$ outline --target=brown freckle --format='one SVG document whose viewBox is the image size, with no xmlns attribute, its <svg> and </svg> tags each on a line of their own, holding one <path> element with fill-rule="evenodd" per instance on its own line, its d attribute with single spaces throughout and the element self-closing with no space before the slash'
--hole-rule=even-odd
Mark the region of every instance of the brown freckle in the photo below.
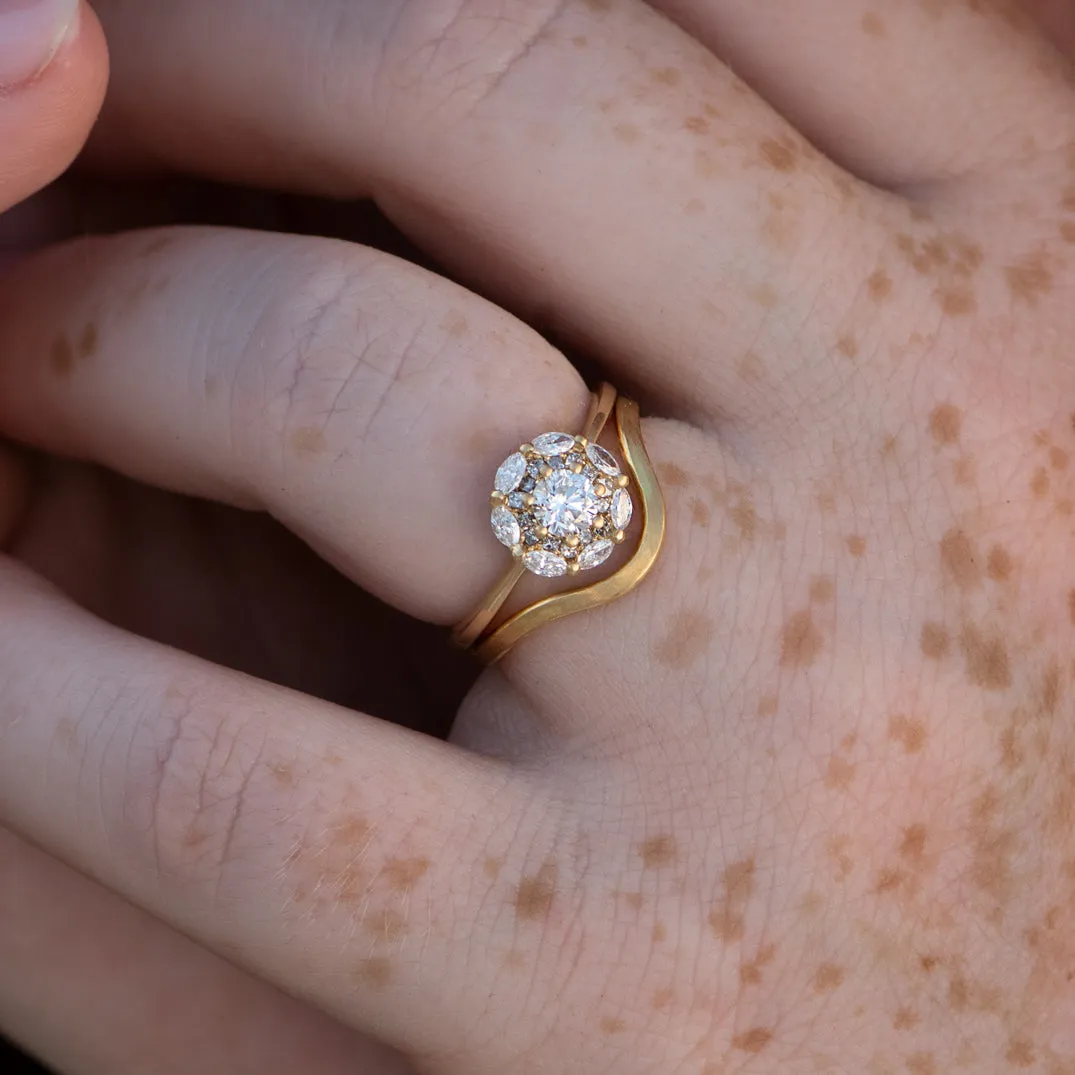
<svg viewBox="0 0 1075 1075">
<path fill-rule="evenodd" d="M 972 457 L 966 456 L 957 460 L 953 468 L 954 477 L 957 485 L 964 486 L 971 484 L 974 479 L 974 463 Z"/>
<path fill-rule="evenodd" d="M 60 376 L 68 376 L 72 371 L 75 364 L 75 356 L 73 348 L 67 338 L 61 334 L 54 339 L 50 349 L 50 364 L 54 372 Z"/>
<path fill-rule="evenodd" d="M 99 340 L 98 337 L 98 330 L 95 324 L 89 322 L 86 326 L 80 338 L 79 345 L 79 353 L 81 357 L 86 358 L 91 357 L 97 352 Z"/>
<path fill-rule="evenodd" d="M 782 633 L 780 663 L 782 667 L 808 667 L 815 662 L 822 649 L 822 636 L 814 624 L 809 609 L 792 615 L 785 625 Z"/>
<path fill-rule="evenodd" d="M 831 790 L 846 790 L 852 782 L 856 767 L 841 757 L 832 757 L 828 762 L 824 779 L 824 785 Z"/>
<path fill-rule="evenodd" d="M 898 438 L 893 435 L 888 435 L 882 443 L 881 452 L 882 457 L 889 457 L 895 454 L 896 449 L 898 445 Z"/>
<path fill-rule="evenodd" d="M 662 923 L 658 923 L 654 925 L 652 933 L 652 939 L 654 943 L 663 943 L 667 938 L 667 927 Z"/>
<path fill-rule="evenodd" d="M 428 858 L 420 857 L 404 859 L 390 859 L 381 873 L 395 891 L 408 892 L 427 874 L 431 864 Z"/>
<path fill-rule="evenodd" d="M 887 272 L 882 269 L 877 269 L 867 278 L 867 289 L 869 297 L 876 302 L 882 302 L 891 296 L 893 289 L 893 282 Z"/>
<path fill-rule="evenodd" d="M 929 427 L 931 435 L 935 442 L 939 444 L 951 444 L 958 441 L 961 433 L 963 417 L 962 411 L 948 402 L 934 408 L 929 417 Z"/>
<path fill-rule="evenodd" d="M 977 301 L 973 294 L 965 288 L 947 285 L 936 288 L 933 294 L 943 313 L 949 316 L 964 316 L 975 312 L 977 308 Z"/>
<path fill-rule="evenodd" d="M 761 142 L 760 147 L 762 157 L 771 168 L 782 173 L 789 173 L 795 170 L 797 153 L 794 145 L 787 141 L 780 141 L 770 138 L 766 138 Z"/>
<path fill-rule="evenodd" d="M 1055 660 L 1050 663 L 1045 673 L 1042 688 L 1042 710 L 1047 714 L 1054 714 L 1057 710 L 1062 692 L 1059 666 Z"/>
<path fill-rule="evenodd" d="M 846 538 L 846 542 L 850 555 L 855 558 L 860 558 L 865 554 L 867 547 L 866 539 L 859 536 L 850 536 Z"/>
<path fill-rule="evenodd" d="M 924 973 L 930 974 L 941 962 L 939 957 L 931 955 L 920 956 L 919 964 Z"/>
<path fill-rule="evenodd" d="M 672 618 L 666 634 L 656 645 L 654 654 L 659 663 L 676 670 L 686 670 L 705 654 L 714 630 L 714 625 L 711 619 L 696 611 L 685 610 L 678 613 Z"/>
<path fill-rule="evenodd" d="M 676 861 L 678 850 L 675 839 L 668 834 L 650 838 L 640 845 L 638 852 L 646 869 L 660 869 L 671 865 Z"/>
<path fill-rule="evenodd" d="M 689 505 L 691 515 L 691 519 L 694 524 L 703 527 L 709 524 L 711 517 L 711 510 L 700 498 L 692 498 Z"/>
<path fill-rule="evenodd" d="M 900 871 L 892 869 L 886 869 L 879 874 L 875 887 L 875 892 L 880 893 L 888 892 L 898 887 L 903 882 L 903 876 Z"/>
<path fill-rule="evenodd" d="M 689 132 L 700 135 L 704 135 L 710 131 L 710 126 L 709 121 L 700 116 L 690 116 L 684 123 L 684 128 Z"/>
<path fill-rule="evenodd" d="M 748 495 L 740 494 L 728 510 L 729 518 L 738 530 L 741 539 L 748 542 L 753 541 L 757 530 L 757 514 L 752 501 Z"/>
<path fill-rule="evenodd" d="M 642 134 L 636 125 L 628 123 L 619 123 L 614 128 L 614 134 L 618 140 L 627 144 L 632 144 L 638 141 Z"/>
<path fill-rule="evenodd" d="M 742 984 L 757 984 L 761 982 L 763 969 L 772 961 L 776 951 L 776 947 L 773 943 L 761 946 L 752 961 L 741 965 L 739 975 Z"/>
<path fill-rule="evenodd" d="M 626 1024 L 622 1019 L 607 1017 L 603 1017 L 600 1022 L 600 1027 L 603 1033 L 610 1035 L 621 1033 L 626 1030 Z"/>
<path fill-rule="evenodd" d="M 906 1066 L 911 1075 L 935 1075 L 936 1071 L 936 1063 L 933 1054 L 928 1052 L 916 1052 L 908 1058 Z"/>
<path fill-rule="evenodd" d="M 584 35 L 575 35 L 572 39 L 572 44 L 577 48 L 583 48 L 587 47 L 589 42 L 587 37 Z"/>
<path fill-rule="evenodd" d="M 524 878 L 518 887 L 514 901 L 517 917 L 523 920 L 534 921 L 546 918 L 550 912 L 555 896 L 555 886 L 558 874 L 558 870 L 555 864 L 550 862 L 543 865 L 537 874 Z"/>
<path fill-rule="evenodd" d="M 662 1010 L 670 1004 L 674 998 L 674 991 L 670 988 L 663 988 L 654 993 L 651 1004 L 654 1010 Z"/>
<path fill-rule="evenodd" d="M 920 648 L 924 656 L 933 659 L 941 659 L 948 653 L 950 646 L 948 631 L 940 624 L 929 620 L 923 625 L 920 638 Z"/>
<path fill-rule="evenodd" d="M 767 309 L 771 309 L 776 307 L 779 301 L 779 297 L 775 289 L 769 283 L 762 283 L 753 287 L 748 291 L 749 297 L 759 305 Z"/>
<path fill-rule="evenodd" d="M 392 966 L 390 960 L 383 958 L 369 958 L 361 961 L 357 969 L 357 978 L 363 984 L 375 989 L 383 989 L 390 983 L 392 976 Z"/>
<path fill-rule="evenodd" d="M 503 859 L 491 857 L 485 857 L 483 864 L 483 871 L 486 877 L 492 880 L 498 879 L 503 865 Z"/>
<path fill-rule="evenodd" d="M 757 707 L 757 715 L 762 718 L 774 716 L 778 711 L 779 700 L 777 695 L 773 694 L 766 694 L 759 699 Z"/>
<path fill-rule="evenodd" d="M 270 770 L 276 781 L 279 786 L 284 788 L 294 786 L 295 782 L 295 776 L 293 767 L 286 763 L 277 763 L 270 766 Z"/>
<path fill-rule="evenodd" d="M 401 939 L 407 932 L 407 923 L 405 918 L 396 910 L 388 908 L 367 917 L 363 923 L 364 930 L 369 934 L 383 939 L 390 942 Z"/>
<path fill-rule="evenodd" d="M 687 203 L 684 210 L 687 215 L 692 216 L 696 216 L 702 214 L 706 208 L 706 203 L 700 199 L 696 198 L 692 198 Z"/>
<path fill-rule="evenodd" d="M 839 987 L 845 979 L 845 970 L 835 964 L 825 963 L 819 967 L 814 977 L 813 986 L 815 992 L 819 993 L 831 991 Z"/>
<path fill-rule="evenodd" d="M 987 562 L 987 573 L 992 580 L 1003 581 L 1008 579 L 1012 573 L 1013 565 L 1012 557 L 1004 547 L 998 545 L 991 549 Z"/>
<path fill-rule="evenodd" d="M 457 338 L 465 334 L 468 328 L 468 320 L 461 311 L 453 310 L 448 312 L 439 325 L 450 337 Z"/>
<path fill-rule="evenodd" d="M 850 359 L 857 358 L 859 351 L 859 347 L 855 338 L 849 334 L 844 334 L 838 338 L 836 346 L 838 353 Z"/>
<path fill-rule="evenodd" d="M 191 826 L 184 834 L 182 841 L 183 846 L 187 848 L 195 848 L 201 846 L 208 840 L 209 836 L 207 832 L 199 827 L 195 826 Z"/>
<path fill-rule="evenodd" d="M 1075 513 L 1075 501 L 1065 498 L 1057 501 L 1056 506 L 1057 513 L 1063 516 L 1069 516 Z"/>
<path fill-rule="evenodd" d="M 331 753 L 326 755 L 324 760 L 326 764 L 335 767 L 340 765 L 344 761 L 341 755 L 337 753 Z"/>
<path fill-rule="evenodd" d="M 292 448 L 297 455 L 316 455 L 325 451 L 327 444 L 325 434 L 319 429 L 311 427 L 301 427 L 293 432 L 291 439 Z"/>
<path fill-rule="evenodd" d="M 771 1042 L 773 1035 L 771 1030 L 760 1027 L 756 1027 L 732 1038 L 732 1047 L 737 1050 L 753 1054 L 758 1054 Z"/>
<path fill-rule="evenodd" d="M 1043 467 L 1039 467 L 1035 472 L 1030 483 L 1030 489 L 1033 495 L 1037 499 L 1042 499 L 1048 494 L 1050 486 L 1050 478 L 1047 470 Z"/>
<path fill-rule="evenodd" d="M 1010 290 L 1015 298 L 1034 306 L 1041 296 L 1050 292 L 1053 285 L 1053 274 L 1045 263 L 1044 257 L 1040 252 L 1029 256 L 1005 269 L 1005 276 Z"/>
<path fill-rule="evenodd" d="M 1058 447 L 1054 446 L 1050 449 L 1049 455 L 1050 457 L 1050 465 L 1057 470 L 1064 470 L 1068 467 L 1069 461 L 1069 454 Z"/>
<path fill-rule="evenodd" d="M 960 589 L 969 589 L 979 581 L 980 572 L 974 547 L 964 531 L 957 529 L 952 529 L 945 534 L 940 544 L 940 553 L 942 564 L 948 575 L 952 577 Z"/>
<path fill-rule="evenodd" d="M 1023 1038 L 1012 1038 L 1006 1053 L 1006 1059 L 1013 1067 L 1028 1068 L 1035 1063 L 1036 1054 L 1032 1043 Z"/>
<path fill-rule="evenodd" d="M 917 823 L 904 829 L 904 833 L 899 848 L 899 855 L 903 858 L 911 861 L 920 864 L 924 856 L 927 831 L 925 825 Z"/>
<path fill-rule="evenodd" d="M 905 717 L 893 717 L 888 723 L 888 738 L 896 743 L 900 743 L 908 754 L 920 754 L 922 747 L 926 742 L 926 726 L 919 720 L 909 720 Z"/>
<path fill-rule="evenodd" d="M 975 626 L 967 624 L 960 635 L 960 645 L 966 664 L 967 677 L 975 684 L 988 690 L 1006 690 L 1011 684 L 1011 675 L 1007 649 L 1002 639 L 996 636 L 987 637 Z"/>
<path fill-rule="evenodd" d="M 644 899 L 642 892 L 633 892 L 624 894 L 624 900 L 631 909 L 638 911 L 643 907 Z"/>
<path fill-rule="evenodd" d="M 819 509 L 825 514 L 829 514 L 835 511 L 836 507 L 836 498 L 834 493 L 830 490 L 823 490 L 817 496 L 817 501 Z"/>
<path fill-rule="evenodd" d="M 1000 737 L 1001 760 L 1003 768 L 1008 772 L 1013 772 L 1020 766 L 1024 757 L 1018 738 L 1018 728 L 1013 724 L 1003 730 Z"/>
<path fill-rule="evenodd" d="M 811 583 L 810 590 L 810 598 L 812 602 L 821 603 L 826 603 L 830 601 L 834 598 L 836 590 L 835 583 L 831 577 L 825 576 L 815 576 Z"/>
<path fill-rule="evenodd" d="M 885 27 L 883 22 L 878 14 L 874 12 L 866 12 L 863 16 L 861 22 L 861 28 L 863 32 L 869 36 L 879 38 L 885 35 Z"/>
<path fill-rule="evenodd" d="M 665 486 L 673 488 L 683 488 L 689 483 L 689 476 L 683 468 L 674 463 L 659 463 L 656 468 L 662 482 Z"/>
<path fill-rule="evenodd" d="M 912 1029 L 919 1021 L 919 1016 L 913 1011 L 906 1007 L 901 1007 L 896 1011 L 893 1021 L 893 1025 L 894 1029 L 902 1031 Z"/>
<path fill-rule="evenodd" d="M 672 67 L 662 67 L 651 70 L 651 75 L 654 81 L 667 86 L 675 87 L 681 84 L 682 80 L 682 73 L 678 68 Z"/>
<path fill-rule="evenodd" d="M 1075 222 L 1069 221 L 1063 221 L 1059 227 L 1059 233 L 1064 242 L 1071 243 L 1075 243 Z"/>
</svg>

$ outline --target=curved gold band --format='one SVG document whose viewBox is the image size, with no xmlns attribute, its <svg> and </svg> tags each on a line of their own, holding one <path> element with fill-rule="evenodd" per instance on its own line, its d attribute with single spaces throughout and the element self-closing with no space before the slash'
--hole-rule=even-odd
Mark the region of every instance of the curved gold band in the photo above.
<svg viewBox="0 0 1075 1075">
<path fill-rule="evenodd" d="M 630 400 L 616 397 L 615 389 L 605 383 L 594 396 L 582 435 L 592 442 L 597 440 L 614 410 L 618 436 L 627 469 L 639 492 L 642 527 L 639 543 L 631 558 L 614 574 L 593 584 L 544 598 L 518 611 L 498 627 L 489 627 L 526 570 L 517 560 L 495 585 L 476 611 L 456 628 L 452 639 L 487 663 L 495 663 L 523 638 L 538 628 L 572 614 L 597 608 L 624 596 L 636 588 L 651 571 L 663 544 L 665 529 L 664 499 L 642 437 L 638 405 Z"/>
</svg>

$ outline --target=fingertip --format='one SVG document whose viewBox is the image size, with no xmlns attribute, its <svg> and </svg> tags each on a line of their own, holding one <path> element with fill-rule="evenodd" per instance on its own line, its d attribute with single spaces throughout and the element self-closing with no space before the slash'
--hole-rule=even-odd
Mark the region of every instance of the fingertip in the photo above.
<svg viewBox="0 0 1075 1075">
<path fill-rule="evenodd" d="M 83 146 L 102 106 L 108 75 L 108 56 L 103 31 L 92 9 L 82 0 L 78 0 L 64 22 L 62 0 L 44 0 L 32 5 L 26 0 L 0 0 L 0 210 L 6 209 L 52 181 L 68 167 Z M 56 25 L 50 37 L 49 20 L 42 10 L 51 7 Z M 10 32 L 4 32 L 4 18 L 11 18 Z"/>
</svg>

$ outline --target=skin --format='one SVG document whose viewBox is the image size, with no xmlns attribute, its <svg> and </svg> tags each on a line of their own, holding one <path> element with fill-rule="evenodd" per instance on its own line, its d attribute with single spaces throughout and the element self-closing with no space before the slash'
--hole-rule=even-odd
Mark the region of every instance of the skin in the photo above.
<svg viewBox="0 0 1075 1075">
<path fill-rule="evenodd" d="M 468 691 L 447 742 L 357 713 L 351 679 L 385 684 L 380 714 L 406 720 L 405 673 L 355 652 L 327 654 L 351 597 L 267 523 L 226 516 L 269 580 L 240 591 L 240 607 L 298 609 L 304 601 L 272 574 L 293 563 L 319 608 L 296 647 L 233 650 L 185 600 L 200 577 L 208 594 L 226 593 L 194 539 L 214 524 L 204 507 L 174 524 L 180 501 L 143 492 L 133 518 L 156 518 L 161 560 L 117 554 L 114 480 L 51 462 L 8 536 L 0 624 L 0 818 L 9 828 L 201 945 L 200 949 L 96 887 L 47 906 L 76 930 L 80 904 L 133 953 L 159 943 L 262 1030 L 329 1042 L 318 1071 L 357 1063 L 360 1031 L 407 1052 L 430 1072 L 902 1072 L 1075 1071 L 1070 1027 L 1075 753 L 1070 720 L 1075 581 L 1066 553 L 1075 514 L 1070 282 L 1075 225 L 1075 111 L 1063 62 L 1011 6 L 978 3 L 780 5 L 727 1 L 666 7 L 680 27 L 638 3 L 304 5 L 100 3 L 117 59 L 115 88 L 90 159 L 112 174 L 167 168 L 377 203 L 473 292 L 394 258 L 336 240 L 196 228 L 82 240 L 20 263 L 0 287 L 0 427 L 13 441 L 181 493 L 272 515 L 363 588 L 413 618 L 443 626 L 462 616 L 500 567 L 481 509 L 491 472 L 512 446 L 546 428 L 577 426 L 587 393 L 568 361 L 513 315 L 536 321 L 639 393 L 669 506 L 669 541 L 653 578 L 617 606 L 543 630 Z M 23 1009 L 11 981 L 0 993 L 0 1019 L 73 1072 L 139 1070 L 104 1025 L 133 1040 L 108 982 L 94 1029 L 67 1008 L 68 1041 Z M 6 850 L 26 879 L 22 921 L 74 875 L 14 837 Z M 175 1071 L 243 1056 L 248 1041 L 183 1034 Z M 82 972 L 98 986 L 115 946 L 90 946 Z M 64 947 L 14 963 L 62 978 Z M 184 986 L 158 1000 L 185 1019 Z M 142 1049 L 166 1051 L 151 1027 Z M 138 965 L 155 982 L 160 956 Z"/>
</svg>

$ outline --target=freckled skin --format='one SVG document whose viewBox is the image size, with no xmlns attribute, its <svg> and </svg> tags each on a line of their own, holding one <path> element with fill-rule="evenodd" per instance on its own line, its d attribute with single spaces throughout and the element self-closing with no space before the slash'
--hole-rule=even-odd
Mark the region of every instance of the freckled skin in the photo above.
<svg viewBox="0 0 1075 1075">
<path fill-rule="evenodd" d="M 785 626 L 781 638 L 780 663 L 783 668 L 804 668 L 814 664 L 822 651 L 823 643 L 822 635 L 815 625 L 810 610 L 794 613 Z"/>
<path fill-rule="evenodd" d="M 882 303 L 891 297 L 893 290 L 893 282 L 891 276 L 883 269 L 878 269 L 868 277 L 866 284 L 868 297 L 877 303 Z"/>
<path fill-rule="evenodd" d="M 655 659 L 659 664 L 671 669 L 681 671 L 691 667 L 706 651 L 714 630 L 713 620 L 697 611 L 685 610 L 675 616 L 654 651 Z"/>
<path fill-rule="evenodd" d="M 922 628 L 920 638 L 920 648 L 923 655 L 932 660 L 940 660 L 948 654 L 950 647 L 950 639 L 947 631 L 943 625 L 935 622 L 926 622 Z"/>
<path fill-rule="evenodd" d="M 963 421 L 963 412 L 952 404 L 946 403 L 937 406 L 930 415 L 929 422 L 930 433 L 934 441 L 939 445 L 945 445 L 954 444 L 959 440 Z"/>
<path fill-rule="evenodd" d="M 519 885 L 513 902 L 517 918 L 522 921 L 535 922 L 541 921 L 548 917 L 556 895 L 557 867 L 551 863 L 546 863 L 537 874 L 524 878 Z"/>
<path fill-rule="evenodd" d="M 667 834 L 648 839 L 639 847 L 639 854 L 645 869 L 660 869 L 670 866 L 675 863 L 678 855 L 678 850 L 675 839 Z"/>
<path fill-rule="evenodd" d="M 752 1054 L 760 1054 L 772 1041 L 773 1033 L 770 1029 L 762 1027 L 755 1027 L 743 1033 L 735 1036 L 732 1040 L 733 1049 Z"/>
</svg>

